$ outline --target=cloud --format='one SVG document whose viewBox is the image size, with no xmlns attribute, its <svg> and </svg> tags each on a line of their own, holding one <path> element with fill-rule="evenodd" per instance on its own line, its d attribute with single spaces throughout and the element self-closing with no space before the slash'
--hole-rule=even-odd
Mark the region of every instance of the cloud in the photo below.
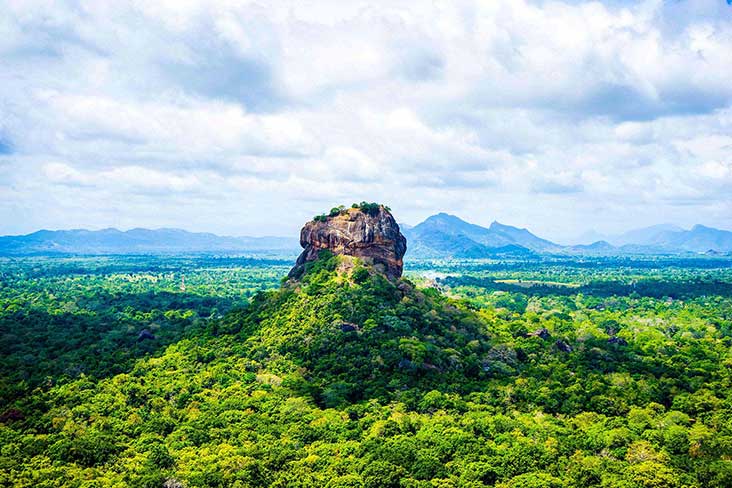
<svg viewBox="0 0 732 488">
<path fill-rule="evenodd" d="M 101 157 L 112 155 L 117 159 L 124 159 L 124 154 L 120 157 L 115 153 L 131 149 L 137 156 L 152 157 L 160 161 L 171 159 L 197 160 L 224 157 L 232 155 L 258 155 L 300 157 L 318 151 L 318 144 L 297 120 L 284 114 L 249 114 L 239 105 L 225 102 L 180 98 L 173 101 L 149 101 L 143 102 L 109 97 L 68 94 L 50 91 L 38 93 L 36 103 L 44 106 L 53 118 L 53 124 L 58 126 L 54 137 L 50 142 L 58 152 Z M 47 134 L 46 120 L 39 120 L 31 136 L 40 138 Z"/>
<path fill-rule="evenodd" d="M 8 155 L 12 153 L 12 146 L 10 142 L 1 137 L 0 138 L 0 156 L 7 155 Z"/>
<path fill-rule="evenodd" d="M 732 8 L 716 0 L 613 2 L 499 0 L 488 2 L 285 1 L 272 4 L 218 0 L 91 2 L 8 1 L 0 13 L 0 208 L 1 232 L 31 231 L 38 227 L 136 225 L 166 225 L 228 233 L 293 233 L 305 219 L 340 202 L 386 200 L 402 221 L 413 222 L 441 210 L 524 226 L 548 235 L 572 233 L 584 223 L 608 232 L 654 222 L 660 216 L 688 226 L 704 215 L 707 222 L 732 228 L 729 163 L 732 119 Z M 594 225 L 600 216 L 607 230 Z"/>
<path fill-rule="evenodd" d="M 101 188 L 105 187 L 116 192 L 146 193 L 186 192 L 196 189 L 201 183 L 195 175 L 182 175 L 171 173 L 167 173 L 138 166 L 119 166 L 103 171 L 92 171 L 82 172 L 67 164 L 55 162 L 44 165 L 43 170 L 46 177 L 51 183 L 71 186 Z"/>
<path fill-rule="evenodd" d="M 563 172 L 553 175 L 539 176 L 535 177 L 534 181 L 531 186 L 532 190 L 539 193 L 552 194 L 560 194 L 577 193 L 582 191 L 583 187 L 581 180 L 577 175 L 570 172 Z"/>
</svg>

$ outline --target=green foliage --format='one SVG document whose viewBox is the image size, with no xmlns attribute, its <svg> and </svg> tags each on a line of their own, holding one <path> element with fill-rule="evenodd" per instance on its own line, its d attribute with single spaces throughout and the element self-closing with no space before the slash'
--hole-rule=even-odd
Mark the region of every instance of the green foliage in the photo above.
<svg viewBox="0 0 732 488">
<path fill-rule="evenodd" d="M 547 473 L 541 472 L 529 472 L 517 476 L 513 478 L 507 483 L 499 485 L 499 487 L 512 488 L 563 488 L 566 486 L 561 479 L 555 477 Z"/>
<path fill-rule="evenodd" d="M 195 259 L 182 257 L 155 258 L 119 257 L 1 260 L 0 265 L 0 347 L 3 359 L 0 363 L 0 414 L 8 403 L 38 387 L 62 383 L 78 377 L 100 378 L 124 372 L 139 358 L 154 354 L 189 334 L 199 334 L 208 329 L 218 332 L 221 327 L 220 319 L 228 310 L 245 305 L 249 297 L 261 290 L 278 286 L 280 276 L 289 269 L 290 261 L 265 261 L 246 258 L 216 258 L 200 256 Z M 149 330 L 156 338 L 139 340 L 141 330 Z M 185 290 L 180 290 L 184 279 Z"/>
<path fill-rule="evenodd" d="M 346 210 L 345 206 L 341 205 L 340 206 L 332 208 L 329 213 L 329 217 L 333 217 L 337 216 L 346 211 Z"/>
<path fill-rule="evenodd" d="M 360 203 L 353 203 L 350 208 L 359 210 L 371 216 L 376 216 L 379 212 L 381 208 L 391 211 L 390 207 L 375 203 L 369 203 L 364 201 Z M 314 217 L 313 220 L 317 222 L 326 222 L 329 218 L 336 217 L 347 212 L 347 208 L 343 205 L 331 208 L 327 214 L 323 213 Z"/>
<path fill-rule="evenodd" d="M 575 263 L 504 264 L 476 263 L 431 265 L 434 271 L 450 270 L 451 278 L 432 282 L 415 275 L 394 284 L 359 264 L 324 251 L 298 282 L 275 288 L 287 264 L 240 261 L 180 260 L 133 262 L 129 259 L 55 261 L 38 258 L 4 263 L 0 277 L 0 311 L 3 403 L 0 409 L 0 486 L 229 487 L 420 487 L 585 488 L 719 488 L 732 486 L 732 299 L 725 290 L 732 277 L 729 267 L 636 267 L 631 263 L 583 267 Z M 156 342 L 136 340 L 142 327 L 153 329 Z M 179 271 L 155 267 L 185 268 L 186 290 L 180 290 Z M 644 280 L 649 283 L 632 291 L 626 287 Z M 652 283 L 671 295 L 656 296 Z M 569 353 L 557 347 L 558 340 L 572 347 Z M 563 282 L 579 285 L 568 289 L 553 284 Z"/>
<path fill-rule="evenodd" d="M 352 204 L 351 208 L 358 208 L 363 212 L 369 215 L 373 216 L 377 215 L 382 207 L 388 211 L 392 210 L 387 206 L 372 202 L 371 203 L 364 201 L 361 202 Z"/>
</svg>

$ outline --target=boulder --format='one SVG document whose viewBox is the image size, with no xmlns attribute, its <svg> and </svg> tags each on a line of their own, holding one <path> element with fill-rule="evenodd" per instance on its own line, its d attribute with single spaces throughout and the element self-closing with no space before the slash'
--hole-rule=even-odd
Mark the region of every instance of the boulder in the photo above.
<svg viewBox="0 0 732 488">
<path fill-rule="evenodd" d="M 359 331 L 359 326 L 356 324 L 351 323 L 347 322 L 343 322 L 342 324 L 341 322 L 340 328 L 341 332 L 354 332 Z"/>
<path fill-rule="evenodd" d="M 528 336 L 533 337 L 538 337 L 544 340 L 549 340 L 547 339 L 551 338 L 551 334 L 548 329 L 544 328 L 540 328 L 542 329 L 538 329 L 533 332 L 529 333 Z"/>
<path fill-rule="evenodd" d="M 142 341 L 148 339 L 155 339 L 155 335 L 147 329 L 144 329 L 139 332 L 137 341 Z"/>
<path fill-rule="evenodd" d="M 0 416 L 0 423 L 8 423 L 16 421 L 24 420 L 25 416 L 22 411 L 16 408 L 9 408 L 3 412 Z"/>
<path fill-rule="evenodd" d="M 620 346 L 627 346 L 628 344 L 626 340 L 622 338 L 614 336 L 609 338 L 607 341 L 610 344 L 614 344 Z"/>
<path fill-rule="evenodd" d="M 565 353 L 569 353 L 573 350 L 571 346 L 565 342 L 561 340 L 557 340 L 555 344 L 558 350 Z"/>
</svg>

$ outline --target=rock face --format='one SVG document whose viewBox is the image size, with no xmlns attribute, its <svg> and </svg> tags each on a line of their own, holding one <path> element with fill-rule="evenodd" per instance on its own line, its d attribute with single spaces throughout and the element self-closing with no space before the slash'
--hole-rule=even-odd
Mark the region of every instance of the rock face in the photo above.
<svg viewBox="0 0 732 488">
<path fill-rule="evenodd" d="M 551 336 L 549 330 L 545 328 L 542 328 L 528 334 L 529 337 L 538 337 L 544 340 L 548 340 Z"/>
<path fill-rule="evenodd" d="M 142 341 L 148 339 L 155 339 L 155 335 L 147 329 L 142 329 L 144 330 L 141 330 L 138 336 L 138 341 Z"/>
<path fill-rule="evenodd" d="M 316 260 L 321 250 L 329 250 L 335 254 L 356 257 L 373 266 L 375 270 L 382 273 L 392 281 L 402 275 L 403 257 L 406 251 L 406 239 L 401 233 L 399 227 L 391 213 L 383 205 L 366 211 L 356 208 L 344 209 L 337 215 L 325 217 L 305 223 L 300 235 L 300 243 L 304 250 L 297 259 L 295 267 L 290 271 L 289 278 L 298 278 L 304 270 L 305 263 Z"/>
<path fill-rule="evenodd" d="M 569 353 L 573 351 L 572 347 L 568 344 L 565 342 L 561 340 L 557 340 L 555 344 L 558 350 L 565 353 Z"/>
</svg>

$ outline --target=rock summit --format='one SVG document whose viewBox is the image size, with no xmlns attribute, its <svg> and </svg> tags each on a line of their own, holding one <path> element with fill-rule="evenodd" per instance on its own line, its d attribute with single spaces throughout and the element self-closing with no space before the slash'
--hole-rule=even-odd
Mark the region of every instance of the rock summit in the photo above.
<svg viewBox="0 0 732 488">
<path fill-rule="evenodd" d="M 295 265 L 289 274 L 289 278 L 298 278 L 304 271 L 306 263 L 317 259 L 320 251 L 328 250 L 335 254 L 355 257 L 360 259 L 391 280 L 401 277 L 403 266 L 403 257 L 406 251 L 406 239 L 402 234 L 398 225 L 388 208 L 382 205 L 364 202 L 360 204 L 355 204 L 350 208 L 336 207 L 327 215 L 318 216 L 303 227 L 300 234 L 300 243 L 304 250 L 298 258 Z"/>
</svg>

